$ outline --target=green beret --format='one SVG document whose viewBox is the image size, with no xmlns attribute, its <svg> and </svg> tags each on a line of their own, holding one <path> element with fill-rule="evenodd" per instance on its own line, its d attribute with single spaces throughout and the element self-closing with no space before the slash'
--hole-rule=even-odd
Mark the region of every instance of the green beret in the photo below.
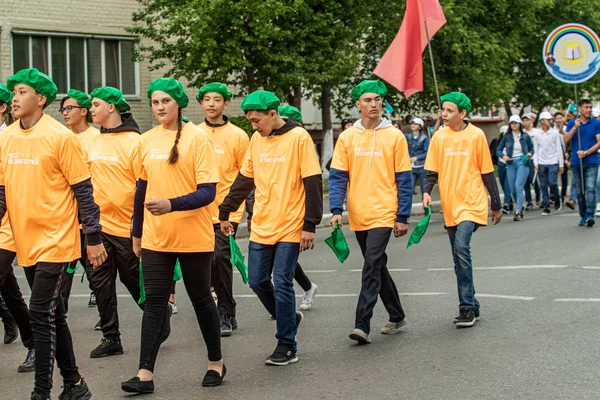
<svg viewBox="0 0 600 400">
<path fill-rule="evenodd" d="M 56 98 L 58 91 L 57 87 L 51 78 L 37 69 L 36 68 L 22 69 L 12 76 L 7 79 L 7 87 L 10 92 L 19 84 L 23 84 L 29 86 L 47 98 L 46 106 L 52 103 Z"/>
<path fill-rule="evenodd" d="M 152 81 L 147 90 L 147 94 L 148 98 L 151 102 L 152 93 L 156 91 L 161 91 L 166 93 L 170 96 L 176 101 L 180 108 L 185 108 L 188 106 L 189 100 L 186 92 L 184 87 L 178 80 L 171 78 L 159 78 L 153 81 Z"/>
<path fill-rule="evenodd" d="M 213 82 L 205 85 L 200 88 L 196 96 L 196 99 L 199 103 L 207 93 L 217 93 L 223 96 L 226 101 L 230 101 L 232 97 L 232 93 L 227 87 L 227 86 L 222 83 L 217 82 Z"/>
<path fill-rule="evenodd" d="M 74 89 L 70 89 L 67 95 L 62 101 L 64 104 L 64 100 L 71 98 L 75 100 L 83 107 L 84 107 L 89 110 L 92 106 L 91 101 L 88 95 L 85 93 L 81 91 Z M 61 106 L 62 108 L 62 104 L 61 102 Z"/>
<path fill-rule="evenodd" d="M 12 96 L 12 92 L 8 90 L 8 89 L 5 84 L 0 84 L 0 101 L 4 103 L 11 104 L 13 95 Z"/>
<path fill-rule="evenodd" d="M 440 97 L 441 103 L 448 102 L 453 103 L 468 113 L 472 111 L 472 104 L 470 100 L 464 93 L 458 92 L 451 92 Z"/>
<path fill-rule="evenodd" d="M 301 122 L 303 118 L 301 112 L 298 108 L 288 105 L 284 106 L 282 106 L 278 108 L 279 115 L 282 117 L 285 117 L 293 120 L 299 122 Z"/>
<path fill-rule="evenodd" d="M 113 87 L 107 86 L 94 89 L 91 94 L 91 98 L 97 98 L 106 102 L 110 104 L 114 104 L 119 112 L 123 113 L 130 110 L 130 107 L 126 100 L 125 100 L 121 91 Z"/>
<path fill-rule="evenodd" d="M 363 94 L 368 93 L 374 93 L 382 97 L 384 97 L 387 93 L 387 88 L 383 82 L 379 80 L 364 80 L 359 84 L 352 90 L 351 95 L 353 101 L 357 101 Z"/>
<path fill-rule="evenodd" d="M 188 117 L 184 116 L 182 116 L 182 121 L 188 123 L 190 122 L 190 119 Z"/>
<path fill-rule="evenodd" d="M 241 105 L 241 109 L 245 112 L 254 110 L 258 111 L 277 110 L 280 104 L 280 100 L 274 93 L 267 91 L 259 90 L 249 94 L 242 102 Z"/>
</svg>

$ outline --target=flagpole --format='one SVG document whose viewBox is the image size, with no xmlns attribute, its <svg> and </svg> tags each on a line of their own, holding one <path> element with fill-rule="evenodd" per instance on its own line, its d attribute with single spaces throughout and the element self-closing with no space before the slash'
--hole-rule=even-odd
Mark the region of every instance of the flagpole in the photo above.
<svg viewBox="0 0 600 400">
<path fill-rule="evenodd" d="M 432 70 L 433 74 L 435 88 L 436 92 L 436 96 L 438 104 L 438 110 L 441 110 L 441 106 L 439 90 L 438 86 L 436 73 L 433 56 L 429 32 L 428 30 L 427 21 L 425 20 L 424 22 L 426 33 L 427 38 L 430 57 Z"/>
</svg>

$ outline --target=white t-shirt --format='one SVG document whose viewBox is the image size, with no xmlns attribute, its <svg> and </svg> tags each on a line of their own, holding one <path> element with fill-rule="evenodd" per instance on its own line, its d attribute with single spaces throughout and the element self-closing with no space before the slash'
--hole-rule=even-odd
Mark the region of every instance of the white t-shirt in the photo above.
<svg viewBox="0 0 600 400">
<path fill-rule="evenodd" d="M 524 155 L 522 147 L 520 141 L 521 134 L 518 135 L 518 136 L 513 133 L 514 139 L 513 155 L 512 156 L 513 159 L 518 158 Z"/>
</svg>

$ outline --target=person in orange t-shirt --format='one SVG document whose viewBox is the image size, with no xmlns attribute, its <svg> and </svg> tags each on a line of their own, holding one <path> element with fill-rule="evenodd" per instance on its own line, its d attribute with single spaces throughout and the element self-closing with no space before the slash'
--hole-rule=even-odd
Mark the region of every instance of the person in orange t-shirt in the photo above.
<svg viewBox="0 0 600 400">
<path fill-rule="evenodd" d="M 208 207 L 211 211 L 212 221 L 214 225 L 215 243 L 211 279 L 218 301 L 218 306 L 220 318 L 221 336 L 230 336 L 238 326 L 236 318 L 236 304 L 233 294 L 233 269 L 230 259 L 230 247 L 228 237 L 221 232 L 218 217 L 218 207 L 224 199 L 241 168 L 249 145 L 249 139 L 247 133 L 231 123 L 223 113 L 228 106 L 232 96 L 231 91 L 222 83 L 214 82 L 205 85 L 199 89 L 196 99 L 202 107 L 206 117 L 204 122 L 197 127 L 205 133 L 212 144 L 219 171 L 220 180 L 217 186 L 217 193 L 215 201 Z M 244 202 L 237 210 L 230 214 L 229 220 L 234 228 L 234 237 L 241 221 L 244 209 Z M 251 214 L 249 213 L 249 222 L 251 221 Z"/>
<path fill-rule="evenodd" d="M 210 290 L 210 276 L 214 245 L 214 230 L 209 206 L 215 198 L 219 174 L 212 147 L 207 137 L 194 124 L 182 122 L 182 109 L 188 105 L 188 97 L 182 84 L 171 78 L 159 78 L 149 85 L 147 92 L 155 116 L 160 125 L 142 135 L 141 161 L 142 168 L 135 197 L 132 235 L 134 252 L 141 255 L 143 276 L 146 295 L 146 304 L 142 321 L 139 369 L 137 375 L 121 384 L 122 391 L 133 393 L 152 393 L 154 389 L 153 375 L 162 333 L 161 321 L 168 315 L 168 302 L 175 265 L 179 259 L 184 284 L 193 306 L 208 351 L 208 369 L 201 386 L 213 387 L 221 384 L 226 373 L 226 368 L 222 360 L 219 315 Z"/>
<path fill-rule="evenodd" d="M 407 233 L 412 204 L 412 171 L 406 138 L 389 120 L 381 117 L 384 96 L 388 93 L 385 84 L 378 80 L 364 80 L 352 90 L 352 99 L 361 113 L 361 119 L 339 136 L 334 152 L 329 177 L 330 209 L 332 213 L 331 224 L 342 226 L 342 205 L 347 192 L 350 229 L 354 231 L 364 259 L 361 290 L 356 309 L 355 325 L 349 336 L 360 344 L 370 343 L 370 322 L 379 295 L 389 316 L 389 322 L 382 327 L 381 334 L 396 334 L 406 321 L 396 286 L 388 270 L 386 249 L 393 231 L 397 238 Z"/>
<path fill-rule="evenodd" d="M 425 164 L 426 175 L 423 202 L 425 210 L 431 203 L 431 192 L 437 181 L 440 195 L 444 219 L 450 241 L 457 280 L 459 303 L 459 315 L 454 321 L 457 328 L 472 327 L 479 318 L 479 303 L 475 296 L 470 243 L 474 231 L 480 226 L 487 225 L 488 215 L 488 201 L 486 189 L 491 198 L 492 220 L 495 225 L 500 221 L 502 216 L 500 199 L 496 182 L 493 165 L 488 144 L 484 133 L 465 120 L 472 107 L 471 102 L 465 94 L 458 92 L 452 92 L 441 97 L 444 126 L 432 137 Z"/>
<path fill-rule="evenodd" d="M 94 136 L 100 133 L 98 129 L 90 125 L 91 117 L 90 111 L 92 104 L 87 94 L 75 89 L 70 89 L 67 95 L 61 101 L 59 112 L 61 113 L 65 124 L 76 136 L 83 148 L 94 138 Z M 96 307 L 95 292 L 91 280 L 91 274 L 93 269 L 88 262 L 84 249 L 85 244 L 83 231 L 80 230 L 81 241 L 82 245 L 82 255 L 81 259 L 73 261 L 73 266 L 80 262 L 84 268 L 85 273 L 87 277 L 91 293 L 88 303 L 89 307 Z M 62 292 L 67 312 L 68 312 L 68 299 L 70 294 L 74 274 L 68 274 Z"/>
<path fill-rule="evenodd" d="M 100 344 L 90 352 L 90 358 L 100 358 L 124 353 L 120 337 L 116 287 L 117 273 L 137 305 L 140 295 L 139 272 L 139 260 L 132 250 L 131 231 L 131 223 L 136 185 L 141 170 L 140 151 L 140 130 L 129 110 L 129 105 L 119 90 L 111 87 L 100 87 L 91 92 L 92 103 L 91 112 L 94 123 L 101 127 L 101 133 L 93 137 L 83 148 L 83 153 L 91 174 L 94 187 L 94 197 L 100 208 L 100 222 L 103 228 L 102 240 L 109 256 L 101 267 L 91 273 L 92 285 L 95 290 L 103 337 Z"/>
<path fill-rule="evenodd" d="M 322 218 L 322 175 L 312 139 L 307 131 L 292 121 L 284 121 L 277 112 L 280 101 L 274 93 L 260 90 L 252 93 L 243 100 L 241 107 L 256 131 L 252 136 L 248 153 L 243 165 L 227 196 L 219 208 L 219 218 L 224 235 L 233 234 L 233 227 L 229 220 L 230 213 L 235 212 L 255 187 L 255 200 L 248 255 L 249 285 L 277 323 L 277 345 L 274 351 L 264 362 L 268 365 L 284 366 L 298 361 L 296 336 L 298 327 L 303 317 L 302 312 L 295 312 L 294 274 L 300 252 L 314 248 L 315 228 Z"/>
<path fill-rule="evenodd" d="M 53 80 L 35 68 L 20 70 L 8 79 L 7 86 L 13 93 L 13 110 L 18 122 L 13 124 L 0 135 L 0 219 L 8 212 L 19 264 L 24 265 L 25 274 L 31 288 L 30 315 L 35 347 L 35 385 L 30 399 L 50 399 L 54 361 L 55 357 L 64 382 L 64 388 L 59 398 L 89 399 L 92 395 L 78 371 L 75 359 L 71 334 L 67 323 L 63 299 L 60 295 L 60 288 L 70 262 L 81 257 L 78 215 L 81 214 L 82 226 L 86 238 L 88 258 L 94 267 L 101 265 L 108 256 L 100 239 L 99 209 L 93 198 L 93 186 L 78 141 L 68 129 L 43 111 L 56 98 L 57 90 Z M 29 202 L 27 207 L 22 207 L 23 199 L 37 199 Z"/>
</svg>

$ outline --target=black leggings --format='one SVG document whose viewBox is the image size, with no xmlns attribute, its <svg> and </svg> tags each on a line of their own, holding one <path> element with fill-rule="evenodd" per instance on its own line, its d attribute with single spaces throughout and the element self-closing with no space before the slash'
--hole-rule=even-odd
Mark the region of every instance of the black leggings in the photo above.
<svg viewBox="0 0 600 400">
<path fill-rule="evenodd" d="M 209 361 L 221 361 L 220 321 L 218 311 L 211 294 L 210 287 L 210 280 L 211 265 L 213 253 L 209 252 L 186 253 L 160 252 L 142 249 L 142 266 L 146 296 L 146 300 L 142 322 L 140 360 L 139 367 L 153 372 L 164 331 L 164 320 L 172 285 L 172 279 L 177 258 L 180 262 L 184 284 L 193 306 L 207 348 Z"/>
<path fill-rule="evenodd" d="M 302 288 L 305 292 L 311 289 L 312 285 L 312 283 L 303 270 L 300 264 L 298 262 L 295 271 L 294 278 L 296 281 Z"/>
</svg>

